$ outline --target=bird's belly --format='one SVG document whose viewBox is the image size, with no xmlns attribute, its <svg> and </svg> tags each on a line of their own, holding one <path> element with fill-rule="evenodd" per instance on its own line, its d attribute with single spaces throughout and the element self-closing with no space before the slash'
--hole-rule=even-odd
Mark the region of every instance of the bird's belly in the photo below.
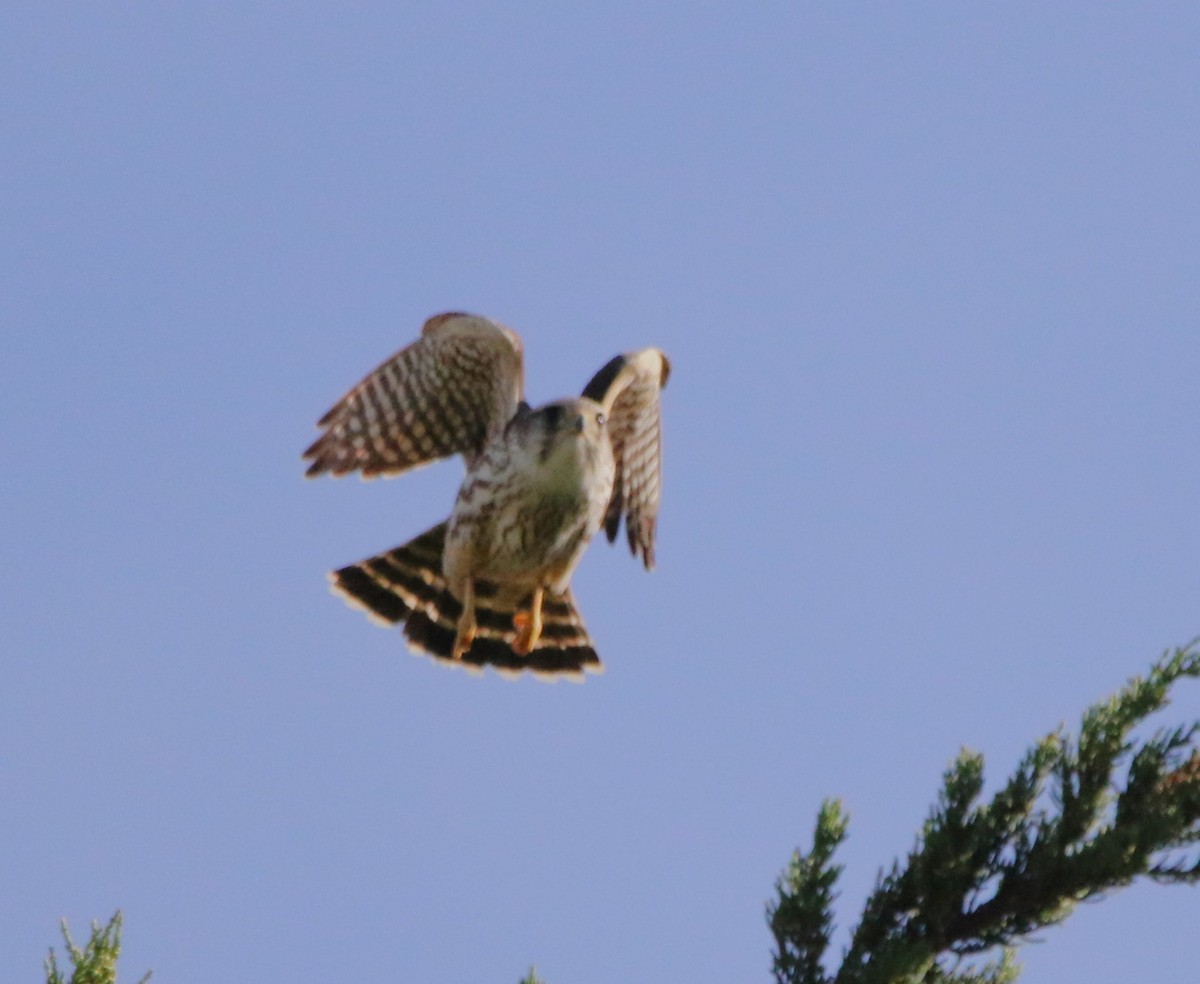
<svg viewBox="0 0 1200 984">
<path fill-rule="evenodd" d="M 564 495 L 558 490 L 553 494 L 502 494 L 498 494 L 482 502 L 456 504 L 447 536 L 445 562 L 448 579 L 452 582 L 468 577 L 493 581 L 500 585 L 529 589 L 541 584 L 563 589 L 590 538 L 599 527 L 600 514 L 582 492 Z"/>
<path fill-rule="evenodd" d="M 610 454 L 595 459 L 587 448 L 568 443 L 547 458 L 518 453 L 505 446 L 497 446 L 495 456 L 486 458 L 466 475 L 450 519 L 444 555 L 445 572 L 452 591 L 459 595 L 467 579 L 483 579 L 519 592 L 545 585 L 562 592 L 590 539 L 599 528 L 612 490 L 613 473 Z"/>
<path fill-rule="evenodd" d="M 544 496 L 531 501 L 515 504 L 499 514 L 490 531 L 481 576 L 490 576 L 502 579 L 519 578 L 524 575 L 538 581 L 548 574 L 561 572 L 564 567 L 573 567 L 589 535 L 587 502 L 583 499 L 560 496 Z"/>
</svg>

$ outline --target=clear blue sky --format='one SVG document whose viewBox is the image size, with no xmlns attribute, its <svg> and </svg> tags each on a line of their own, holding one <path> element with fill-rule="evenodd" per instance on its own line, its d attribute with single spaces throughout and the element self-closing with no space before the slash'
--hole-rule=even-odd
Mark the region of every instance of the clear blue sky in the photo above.
<svg viewBox="0 0 1200 984">
<path fill-rule="evenodd" d="M 960 744 L 985 753 L 994 785 L 1032 741 L 1199 632 L 1200 12 L 1195 5 L 607 3 L 9 4 L 0 15 L 0 452 L 0 637 L 5 677 L 0 696 L 0 980 L 33 980 L 58 924 L 126 914 L 125 976 L 153 967 L 162 984 L 283 981 L 515 982 L 533 962 L 552 984 L 767 981 L 770 943 L 762 907 L 793 846 L 807 841 L 821 798 L 840 794 L 852 816 L 838 943 L 880 868 L 908 848 Z M 444 309 L 478 310 L 524 333 L 531 400 L 572 394 L 615 352 L 653 344 L 670 352 L 675 371 L 665 399 L 666 477 L 657 572 L 647 576 L 624 552 L 593 545 L 575 587 L 609 671 L 581 687 L 473 678 L 429 664 L 326 592 L 325 571 L 405 540 L 446 515 L 461 471 L 454 462 L 394 482 L 303 481 L 300 457 L 318 416 L 351 384 Z M 1084 910 L 1024 952 L 1027 984 L 1193 979 L 1200 895 L 1142 884 Z M 1167 720 L 1200 716 L 1200 692 L 1184 686 Z"/>
</svg>

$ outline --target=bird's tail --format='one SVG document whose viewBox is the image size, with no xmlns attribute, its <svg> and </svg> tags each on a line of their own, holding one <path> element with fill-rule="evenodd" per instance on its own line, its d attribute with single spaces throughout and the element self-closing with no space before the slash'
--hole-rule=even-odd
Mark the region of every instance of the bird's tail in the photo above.
<svg viewBox="0 0 1200 984">
<path fill-rule="evenodd" d="M 499 604 L 496 586 L 482 580 L 475 584 L 477 633 L 469 650 L 458 660 L 451 656 L 461 605 L 448 589 L 441 565 L 447 524 L 443 522 L 402 546 L 335 571 L 330 576 L 332 589 L 351 605 L 363 609 L 372 619 L 389 626 L 402 623 L 410 648 L 448 665 L 459 665 L 476 672 L 489 665 L 505 676 L 515 676 L 526 670 L 542 678 L 567 677 L 582 681 L 584 672 L 601 672 L 603 668 L 568 587 L 562 595 L 545 592 L 542 609 L 543 625 L 540 639 L 528 655 L 519 655 L 511 648 L 517 634 L 512 618 L 518 609 L 528 609 L 528 595 L 516 608 Z"/>
</svg>

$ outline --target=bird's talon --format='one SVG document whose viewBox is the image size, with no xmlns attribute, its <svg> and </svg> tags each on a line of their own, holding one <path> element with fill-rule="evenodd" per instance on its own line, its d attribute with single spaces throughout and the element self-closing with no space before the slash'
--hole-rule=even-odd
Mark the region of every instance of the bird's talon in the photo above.
<svg viewBox="0 0 1200 984">
<path fill-rule="evenodd" d="M 460 630 L 456 636 L 453 646 L 452 653 L 452 658 L 459 661 L 470 649 L 474 641 L 476 634 L 474 626 L 468 629 Z"/>
<path fill-rule="evenodd" d="M 543 623 L 541 610 L 543 595 L 543 588 L 536 588 L 533 593 L 529 611 L 519 610 L 513 614 L 513 624 L 518 633 L 512 645 L 512 649 L 517 655 L 526 656 L 530 653 L 537 643 L 540 637 Z"/>
<path fill-rule="evenodd" d="M 533 634 L 533 619 L 531 613 L 524 611 L 519 611 L 513 614 L 513 625 L 517 632 L 517 636 L 512 645 L 513 651 L 520 656 L 527 656 L 531 651 L 536 640 Z"/>
<path fill-rule="evenodd" d="M 477 631 L 477 624 L 475 616 L 474 591 L 474 582 L 468 578 L 464 587 L 463 608 L 456 626 L 456 632 L 451 655 L 454 660 L 461 660 L 473 644 Z"/>
</svg>

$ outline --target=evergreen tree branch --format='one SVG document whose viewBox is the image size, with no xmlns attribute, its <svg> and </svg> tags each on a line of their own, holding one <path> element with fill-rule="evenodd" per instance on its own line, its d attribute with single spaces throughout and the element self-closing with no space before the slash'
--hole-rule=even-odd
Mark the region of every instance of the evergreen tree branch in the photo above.
<svg viewBox="0 0 1200 984">
<path fill-rule="evenodd" d="M 828 946 L 832 929 L 832 903 L 835 896 L 834 887 L 843 867 L 831 864 L 833 853 L 846 836 L 848 819 L 838 800 L 826 800 L 819 812 L 812 849 L 807 855 L 794 852 L 788 869 L 776 883 L 776 899 L 767 906 L 768 921 L 776 942 L 773 970 L 777 984 L 825 984 L 829 980 L 823 972 L 822 959 Z"/>
<path fill-rule="evenodd" d="M 47 984 L 116 984 L 117 976 L 116 965 L 120 952 L 120 942 L 122 919 L 121 911 L 117 911 L 107 925 L 103 928 L 93 921 L 89 940 L 82 949 L 71 938 L 65 919 L 60 926 L 72 972 L 70 978 L 65 978 L 59 967 L 52 947 L 44 964 Z M 152 976 L 148 971 L 138 984 L 146 984 Z"/>
<path fill-rule="evenodd" d="M 777 897 L 767 909 L 775 944 L 774 969 L 778 984 L 916 984 L 1000 984 L 1017 978 L 1013 947 L 1034 931 L 1064 920 L 1080 901 L 1125 886 L 1141 875 L 1166 883 L 1200 881 L 1200 772 L 1199 723 L 1159 731 L 1140 743 L 1130 739 L 1132 729 L 1165 705 L 1171 686 L 1180 678 L 1200 676 L 1200 651 L 1193 645 L 1162 657 L 1145 677 L 1133 678 L 1119 693 L 1085 712 L 1075 741 L 1060 730 L 1045 737 L 1026 753 L 1012 777 L 987 803 L 979 803 L 984 783 L 983 757 L 964 749 L 946 772 L 939 797 L 911 853 L 879 878 L 835 975 L 821 969 L 832 924 L 833 889 L 841 869 L 830 861 L 846 832 L 846 819 L 835 801 L 822 806 L 811 852 L 796 854 L 776 885 Z M 985 964 L 966 962 L 969 957 L 1002 947 L 999 959 Z"/>
</svg>

